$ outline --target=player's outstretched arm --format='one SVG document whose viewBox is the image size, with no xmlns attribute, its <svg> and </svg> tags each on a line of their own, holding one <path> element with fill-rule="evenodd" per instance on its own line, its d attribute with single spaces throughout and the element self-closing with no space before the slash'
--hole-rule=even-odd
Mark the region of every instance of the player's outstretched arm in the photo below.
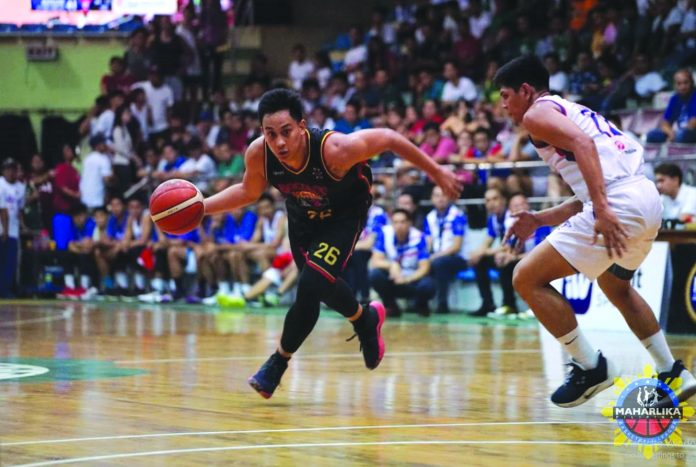
<svg viewBox="0 0 696 467">
<path fill-rule="evenodd" d="M 334 174 L 342 176 L 353 166 L 385 151 L 391 151 L 425 171 L 435 183 L 439 185 L 447 196 L 457 200 L 463 188 L 452 172 L 444 169 L 407 139 L 395 131 L 388 129 L 369 129 L 355 132 L 347 135 L 339 133 L 332 134 L 327 140 L 324 149 L 325 160 L 330 169 Z"/>
<path fill-rule="evenodd" d="M 230 211 L 234 209 L 248 205 L 256 201 L 261 195 L 267 187 L 267 181 L 265 173 L 264 147 L 263 138 L 261 137 L 253 142 L 247 150 L 245 154 L 245 170 L 242 182 L 231 186 L 221 192 L 209 197 L 204 200 L 205 214 L 210 215 Z"/>
</svg>

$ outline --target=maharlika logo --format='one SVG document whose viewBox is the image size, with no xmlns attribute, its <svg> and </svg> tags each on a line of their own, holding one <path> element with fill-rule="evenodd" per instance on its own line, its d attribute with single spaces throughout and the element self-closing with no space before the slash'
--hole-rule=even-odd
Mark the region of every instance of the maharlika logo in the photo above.
<svg viewBox="0 0 696 467">
<path fill-rule="evenodd" d="M 668 384 L 656 378 L 652 368 L 648 365 L 638 379 L 632 381 L 627 378 L 615 378 L 615 392 L 618 396 L 617 400 L 601 411 L 603 415 L 617 422 L 618 428 L 615 432 L 614 445 L 619 446 L 626 444 L 636 444 L 646 459 L 650 459 L 661 445 L 682 445 L 683 436 L 678 424 L 694 416 L 694 408 L 689 406 L 686 402 L 680 403 L 677 396 L 681 391 L 681 378 L 676 378 Z"/>
<path fill-rule="evenodd" d="M 581 274 L 576 274 L 563 278 L 562 294 L 568 301 L 576 314 L 585 314 L 589 311 L 592 296 L 593 282 L 583 275 Z"/>
</svg>

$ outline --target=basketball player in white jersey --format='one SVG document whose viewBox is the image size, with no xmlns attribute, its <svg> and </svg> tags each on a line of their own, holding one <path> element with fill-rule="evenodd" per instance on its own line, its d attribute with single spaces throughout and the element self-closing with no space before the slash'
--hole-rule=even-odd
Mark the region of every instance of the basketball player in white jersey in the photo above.
<svg viewBox="0 0 696 467">
<path fill-rule="evenodd" d="M 549 74 L 537 57 L 520 57 L 509 62 L 498 71 L 495 78 L 505 108 L 512 119 L 526 128 L 541 157 L 557 171 L 576 195 L 559 206 L 538 212 L 522 212 L 507 232 L 505 240 L 524 241 L 541 225 L 559 225 L 544 242 L 531 251 L 515 268 L 513 279 L 515 288 L 545 327 L 572 357 L 569 374 L 564 384 L 552 394 L 551 401 L 560 407 L 573 407 L 581 404 L 612 384 L 617 373 L 612 364 L 590 344 L 579 328 L 572 308 L 562 295 L 549 285 L 554 280 L 580 272 L 591 280 L 595 279 L 608 298 L 621 312 L 630 328 L 654 359 L 659 378 L 668 384 L 676 377 L 683 378 L 679 400 L 683 401 L 696 392 L 696 380 L 680 361 L 675 361 L 657 321 L 649 306 L 631 286 L 630 279 L 650 250 L 661 223 L 662 206 L 656 187 L 643 174 L 643 148 L 618 130 L 602 116 L 583 106 L 550 94 L 548 90 Z"/>
</svg>

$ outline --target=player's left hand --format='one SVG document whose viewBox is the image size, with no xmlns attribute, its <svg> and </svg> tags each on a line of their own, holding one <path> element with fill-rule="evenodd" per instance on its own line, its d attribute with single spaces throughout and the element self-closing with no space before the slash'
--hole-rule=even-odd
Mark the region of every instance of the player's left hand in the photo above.
<svg viewBox="0 0 696 467">
<path fill-rule="evenodd" d="M 449 198 L 453 200 L 459 199 L 463 188 L 462 184 L 456 177 L 453 171 L 447 170 L 443 167 L 439 167 L 436 173 L 433 177 L 433 181 L 442 188 L 444 194 Z"/>
<path fill-rule="evenodd" d="M 511 215 L 516 221 L 510 226 L 506 232 L 502 242 L 503 245 L 508 245 L 509 240 L 515 238 L 516 240 L 515 244 L 510 246 L 518 253 L 522 244 L 542 225 L 535 212 L 521 211 Z"/>
<path fill-rule="evenodd" d="M 601 233 L 604 239 L 604 245 L 607 250 L 609 257 L 612 259 L 615 253 L 620 259 L 627 249 L 626 240 L 628 237 L 628 233 L 616 215 L 610 207 L 603 210 L 595 211 L 595 216 L 594 237 L 593 244 L 597 242 L 598 237 Z"/>
</svg>

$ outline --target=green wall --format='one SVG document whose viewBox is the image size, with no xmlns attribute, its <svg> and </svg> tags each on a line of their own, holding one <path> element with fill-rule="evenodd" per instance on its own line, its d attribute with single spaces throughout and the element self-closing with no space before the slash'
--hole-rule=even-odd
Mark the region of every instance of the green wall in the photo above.
<svg viewBox="0 0 696 467">
<path fill-rule="evenodd" d="M 81 39 L 57 40 L 59 57 L 57 61 L 47 62 L 27 62 L 25 55 L 26 41 L 0 42 L 0 62 L 2 66 L 0 93 L 0 110 L 28 110 L 33 112 L 40 109 L 57 110 L 61 113 L 70 110 L 76 111 L 85 110 L 92 104 L 99 91 L 99 84 L 101 76 L 108 71 L 108 63 L 110 56 L 123 54 L 124 46 L 119 40 L 102 40 L 88 41 Z"/>
</svg>

